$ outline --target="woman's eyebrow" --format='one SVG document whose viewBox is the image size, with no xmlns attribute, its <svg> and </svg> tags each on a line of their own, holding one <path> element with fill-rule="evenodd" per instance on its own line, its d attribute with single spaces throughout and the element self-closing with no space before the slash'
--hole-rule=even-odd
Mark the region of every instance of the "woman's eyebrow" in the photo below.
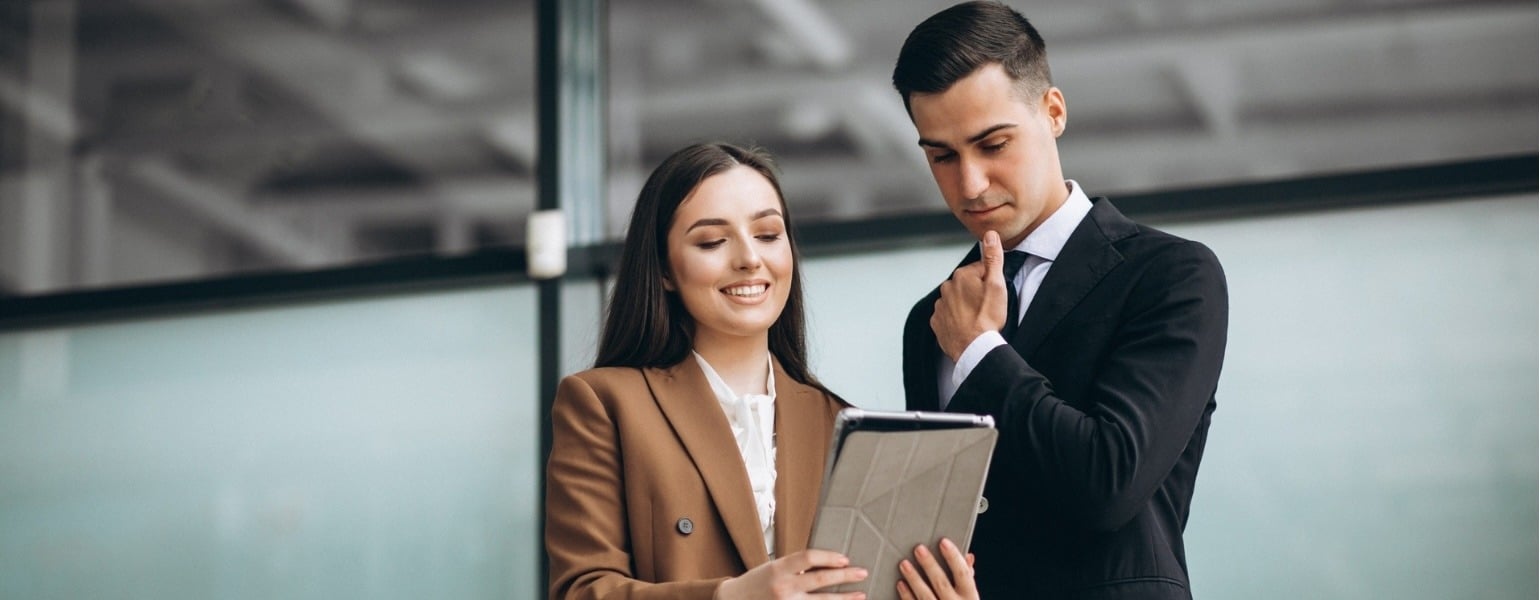
<svg viewBox="0 0 1540 600">
<path fill-rule="evenodd" d="M 726 226 L 730 224 L 727 220 L 719 218 L 703 218 L 690 225 L 686 230 L 686 233 L 699 227 L 712 226 Z M 770 208 L 758 212 L 753 215 L 750 220 L 757 220 L 772 216 L 779 216 L 785 218 L 778 209 Z"/>
<path fill-rule="evenodd" d="M 705 218 L 697 221 L 691 225 L 686 229 L 686 233 L 699 227 L 712 226 L 725 226 L 729 224 L 725 219 L 715 218 Z"/>
</svg>

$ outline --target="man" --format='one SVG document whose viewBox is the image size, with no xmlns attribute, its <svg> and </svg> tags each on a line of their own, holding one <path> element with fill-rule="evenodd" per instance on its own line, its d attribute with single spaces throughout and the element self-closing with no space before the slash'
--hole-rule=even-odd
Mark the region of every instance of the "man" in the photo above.
<svg viewBox="0 0 1540 600">
<path fill-rule="evenodd" d="M 971 550 L 976 554 L 976 580 L 983 598 L 1191 599 L 1182 535 L 1208 428 L 1226 340 L 1227 290 L 1218 259 L 1205 246 L 1133 223 L 1104 198 L 1091 199 L 1061 172 L 1056 143 L 1068 123 L 1064 95 L 1053 86 L 1041 37 L 1022 15 L 1000 3 L 970 2 L 944 10 L 915 27 L 901 51 L 893 74 L 945 202 L 962 225 L 982 242 L 944 284 L 914 306 L 905 325 L 903 366 L 908 409 L 992 414 L 1001 432 Z M 1008 260 L 1006 250 L 1026 252 Z M 1025 263 L 1008 273 L 1007 263 Z"/>
</svg>

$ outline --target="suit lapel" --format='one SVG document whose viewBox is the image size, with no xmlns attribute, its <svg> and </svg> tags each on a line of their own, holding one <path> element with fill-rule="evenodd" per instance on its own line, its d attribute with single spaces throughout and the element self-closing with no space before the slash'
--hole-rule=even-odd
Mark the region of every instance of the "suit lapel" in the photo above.
<svg viewBox="0 0 1540 600">
<path fill-rule="evenodd" d="M 906 407 L 910 410 L 940 411 L 938 380 L 938 362 L 941 354 L 935 334 L 929 323 L 935 302 L 939 299 L 939 287 L 914 306 L 906 323 L 906 338 L 903 345 L 903 353 L 906 394 Z"/>
<path fill-rule="evenodd" d="M 776 506 L 774 540 L 776 555 L 783 556 L 806 548 L 816 510 L 828 438 L 832 431 L 832 422 L 825 418 L 828 412 L 820 392 L 809 386 L 797 382 L 785 373 L 778 361 L 774 361 L 777 397 L 775 401 L 776 469 Z"/>
<path fill-rule="evenodd" d="M 912 311 L 908 321 L 911 339 L 905 340 L 905 375 L 913 380 L 906 384 L 906 405 L 909 410 L 942 411 L 939 395 L 938 367 L 942 354 L 934 331 L 929 324 L 935 302 L 940 298 L 939 286 L 930 292 Z M 954 269 L 976 262 L 981 258 L 981 248 L 976 242 L 965 257 Z"/>
<path fill-rule="evenodd" d="M 1022 357 L 1031 357 L 1053 329 L 1110 271 L 1123 261 L 1123 256 L 1111 244 L 1137 233 L 1137 226 L 1126 218 L 1104 198 L 1096 198 L 1090 213 L 1080 223 L 1070 237 L 1033 298 L 1014 337 L 1010 343 Z"/>
<path fill-rule="evenodd" d="M 751 485 L 738 447 L 724 413 L 699 365 L 694 358 L 688 357 L 670 369 L 643 369 L 659 408 L 672 427 L 700 473 L 732 541 L 745 565 L 750 569 L 769 560 L 760 528 Z"/>
</svg>

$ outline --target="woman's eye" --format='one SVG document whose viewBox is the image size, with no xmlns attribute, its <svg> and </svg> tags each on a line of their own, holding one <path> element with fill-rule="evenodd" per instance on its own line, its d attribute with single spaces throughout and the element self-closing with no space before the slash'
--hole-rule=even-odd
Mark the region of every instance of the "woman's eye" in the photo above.
<svg viewBox="0 0 1540 600">
<path fill-rule="evenodd" d="M 763 234 L 755 237 L 761 241 L 766 242 L 773 242 L 777 241 L 781 238 L 781 234 L 777 233 L 775 234 Z"/>
<path fill-rule="evenodd" d="M 940 154 L 930 156 L 933 163 L 943 163 L 948 162 L 954 158 L 956 154 L 950 153 Z"/>
<path fill-rule="evenodd" d="M 706 250 L 714 249 L 724 244 L 726 240 L 715 240 L 711 241 L 707 241 L 696 244 L 699 248 Z"/>
</svg>

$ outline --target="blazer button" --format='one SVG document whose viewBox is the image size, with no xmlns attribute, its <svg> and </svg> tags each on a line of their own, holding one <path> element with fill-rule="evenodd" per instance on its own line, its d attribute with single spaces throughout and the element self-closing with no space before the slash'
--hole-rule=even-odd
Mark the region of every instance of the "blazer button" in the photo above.
<svg viewBox="0 0 1540 600">
<path fill-rule="evenodd" d="M 986 512 L 989 507 L 989 503 L 986 497 L 981 496 L 977 510 L 977 514 L 982 514 Z"/>
<path fill-rule="evenodd" d="M 676 528 L 682 535 L 688 535 L 692 533 L 694 528 L 693 523 L 689 518 L 680 518 L 676 523 Z"/>
</svg>

